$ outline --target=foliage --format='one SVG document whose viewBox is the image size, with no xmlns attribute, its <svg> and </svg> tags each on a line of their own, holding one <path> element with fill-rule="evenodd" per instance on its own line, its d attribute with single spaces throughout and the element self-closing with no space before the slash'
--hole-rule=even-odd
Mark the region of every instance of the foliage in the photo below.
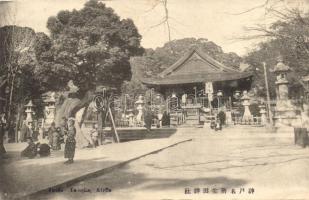
<svg viewBox="0 0 309 200">
<path fill-rule="evenodd" d="M 36 57 L 34 51 L 35 46 L 36 34 L 32 29 L 27 27 L 9 26 L 5 26 L 0 28 L 0 43 L 1 41 L 0 50 L 0 72 L 3 77 L 8 80 L 7 85 L 10 90 L 12 90 L 12 112 L 16 109 L 17 104 L 22 104 L 26 103 L 29 99 L 38 99 L 44 91 L 40 86 L 40 82 L 36 79 L 36 75 L 34 71 L 37 65 Z M 7 99 L 9 99 L 9 94 L 7 94 Z M 1 96 L 5 96 L 5 94 L 1 94 Z"/>
<path fill-rule="evenodd" d="M 139 80 L 133 78 L 131 81 L 125 81 L 122 86 L 121 88 L 122 94 L 126 94 L 130 95 L 132 99 L 137 99 L 137 97 L 141 94 L 145 94 L 146 90 L 147 90 L 146 86 L 142 84 Z"/>
<path fill-rule="evenodd" d="M 136 27 L 131 19 L 121 19 L 114 13 L 113 9 L 107 7 L 102 3 L 94 0 L 90 0 L 81 10 L 65 11 L 61 11 L 55 16 L 48 18 L 47 27 L 51 34 L 51 39 L 42 35 L 40 37 L 36 48 L 36 52 L 40 65 L 37 71 L 42 81 L 47 87 L 58 89 L 66 87 L 69 80 L 73 80 L 74 85 L 78 86 L 81 97 L 88 91 L 93 90 L 98 85 L 106 85 L 120 88 L 123 81 L 131 79 L 129 57 L 141 54 L 143 50 L 140 46 L 140 42 L 141 38 Z"/>
<path fill-rule="evenodd" d="M 309 61 L 309 28 L 308 30 L 309 22 L 309 13 L 302 14 L 297 10 L 290 10 L 288 13 L 284 14 L 277 11 L 272 11 L 281 16 L 280 20 L 275 22 L 267 29 L 259 27 L 251 28 L 251 30 L 261 32 L 259 36 L 268 37 L 268 41 L 260 43 L 257 49 L 253 50 L 244 58 L 250 66 L 248 70 L 255 71 L 255 80 L 253 84 L 257 92 L 257 96 L 266 96 L 265 84 L 263 70 L 262 62 L 266 63 L 269 79 L 268 78 L 271 96 L 275 97 L 275 76 L 271 69 L 277 64 L 278 56 L 282 56 L 284 63 L 292 69 L 292 73 L 290 73 L 289 78 L 291 84 L 290 88 L 299 88 L 301 83 L 300 81 L 302 76 L 309 74 L 309 69 L 308 65 Z M 301 95 L 300 93 L 296 94 L 294 90 L 293 95 Z"/>
<path fill-rule="evenodd" d="M 213 42 L 206 39 L 184 38 L 186 39 L 174 40 L 167 43 L 162 47 L 154 49 L 147 49 L 145 53 L 142 57 L 136 57 L 132 62 L 133 69 L 137 71 L 139 76 L 143 76 L 148 77 L 157 75 L 157 74 L 173 64 L 185 54 L 193 48 L 197 48 L 210 56 L 216 60 L 230 67 L 238 68 L 242 60 L 237 54 L 233 53 L 224 53 L 220 46 L 217 45 Z"/>
</svg>

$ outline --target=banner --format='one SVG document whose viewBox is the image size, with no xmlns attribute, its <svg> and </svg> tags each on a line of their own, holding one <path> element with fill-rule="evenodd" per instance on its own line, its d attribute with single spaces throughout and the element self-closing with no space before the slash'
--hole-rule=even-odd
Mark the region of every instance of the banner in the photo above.
<svg viewBox="0 0 309 200">
<path fill-rule="evenodd" d="M 212 82 L 206 82 L 205 85 L 205 93 L 208 94 L 212 94 L 213 92 L 213 86 Z"/>
</svg>

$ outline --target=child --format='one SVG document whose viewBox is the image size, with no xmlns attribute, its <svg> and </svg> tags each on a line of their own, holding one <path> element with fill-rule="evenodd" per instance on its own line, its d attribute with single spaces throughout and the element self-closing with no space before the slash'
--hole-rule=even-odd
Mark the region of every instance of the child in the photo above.
<svg viewBox="0 0 309 200">
<path fill-rule="evenodd" d="M 69 121 L 68 130 L 66 136 L 65 142 L 64 157 L 68 159 L 66 162 L 63 163 L 67 164 L 71 164 L 75 161 L 73 161 L 75 154 L 75 150 L 76 142 L 75 138 L 76 134 L 75 123 L 74 118 L 70 118 Z"/>
</svg>

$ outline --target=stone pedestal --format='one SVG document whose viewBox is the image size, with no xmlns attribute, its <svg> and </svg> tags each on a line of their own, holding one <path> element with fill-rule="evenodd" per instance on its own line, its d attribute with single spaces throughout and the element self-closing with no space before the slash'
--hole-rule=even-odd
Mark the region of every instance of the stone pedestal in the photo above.
<svg viewBox="0 0 309 200">
<path fill-rule="evenodd" d="M 296 115 L 296 107 L 292 104 L 290 100 L 277 100 L 275 111 L 274 121 L 276 127 L 291 126 L 295 123 L 296 123 L 297 119 L 298 119 Z"/>
</svg>

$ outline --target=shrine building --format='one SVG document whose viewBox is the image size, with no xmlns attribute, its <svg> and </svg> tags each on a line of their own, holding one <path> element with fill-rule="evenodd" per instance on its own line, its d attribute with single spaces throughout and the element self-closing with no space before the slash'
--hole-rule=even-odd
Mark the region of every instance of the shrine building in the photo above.
<svg viewBox="0 0 309 200">
<path fill-rule="evenodd" d="M 193 49 L 187 53 L 176 62 L 155 77 L 149 78 L 144 78 L 141 80 L 147 87 L 152 88 L 163 96 L 167 103 L 169 113 L 180 109 L 185 110 L 200 109 L 218 111 L 220 108 L 230 110 L 239 102 L 242 93 L 251 89 L 252 77 L 253 77 L 251 72 L 243 72 L 238 69 L 224 65 L 198 49 Z"/>
</svg>

